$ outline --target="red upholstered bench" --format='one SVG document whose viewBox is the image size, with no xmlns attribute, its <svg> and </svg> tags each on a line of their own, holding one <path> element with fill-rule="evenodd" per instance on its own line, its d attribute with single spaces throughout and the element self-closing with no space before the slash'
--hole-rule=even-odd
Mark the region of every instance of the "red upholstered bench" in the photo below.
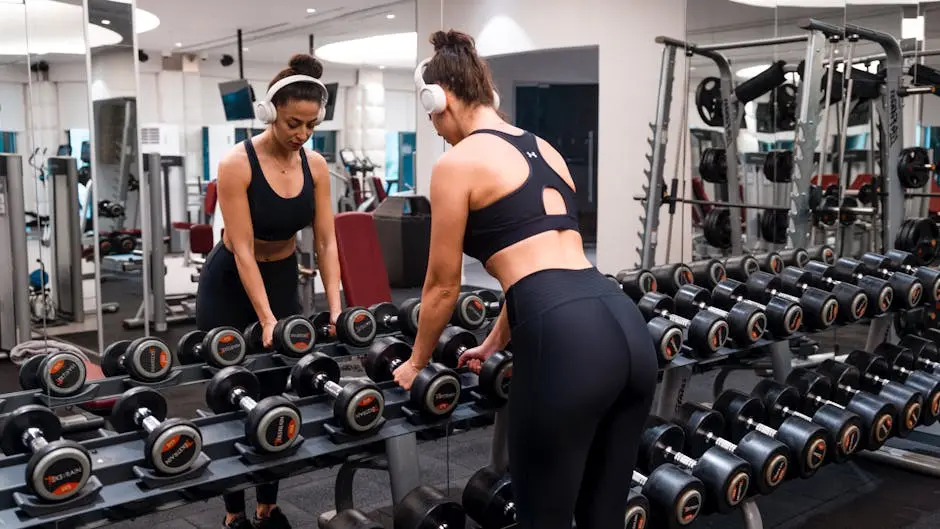
<svg viewBox="0 0 940 529">
<path fill-rule="evenodd" d="M 362 212 L 346 212 L 335 215 L 335 229 L 344 295 L 347 305 L 367 307 L 376 303 L 392 301 L 387 272 L 372 214 Z"/>
</svg>

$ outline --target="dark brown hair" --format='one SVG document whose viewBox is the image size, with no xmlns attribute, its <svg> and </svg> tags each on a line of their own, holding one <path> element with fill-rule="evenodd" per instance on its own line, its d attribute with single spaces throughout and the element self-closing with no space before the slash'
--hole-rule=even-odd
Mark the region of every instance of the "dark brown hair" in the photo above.
<svg viewBox="0 0 940 529">
<path fill-rule="evenodd" d="M 281 106 L 291 100 L 310 101 L 321 102 L 324 97 L 323 89 L 317 85 L 307 82 L 292 83 L 280 89 L 272 99 L 272 103 L 277 107 Z M 269 83 L 268 89 L 280 80 L 293 75 L 305 75 L 319 79 L 323 72 L 323 67 L 321 62 L 313 56 L 306 54 L 296 54 L 289 59 L 288 67 L 280 71 Z"/>
<path fill-rule="evenodd" d="M 493 105 L 494 84 L 488 64 L 476 52 L 474 39 L 468 34 L 451 29 L 447 31 L 440 30 L 433 33 L 430 38 L 430 42 L 434 47 L 435 54 L 429 62 L 423 74 L 424 82 L 431 84 L 438 84 L 448 89 L 458 98 L 470 105 Z"/>
</svg>

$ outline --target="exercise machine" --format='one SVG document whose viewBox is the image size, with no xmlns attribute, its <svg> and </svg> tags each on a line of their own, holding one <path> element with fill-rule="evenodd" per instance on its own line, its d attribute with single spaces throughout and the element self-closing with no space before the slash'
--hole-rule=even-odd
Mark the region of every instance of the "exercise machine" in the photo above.
<svg viewBox="0 0 940 529">
<path fill-rule="evenodd" d="M 6 254 L 11 266 L 6 273 L 0 275 L 0 350 L 9 351 L 19 343 L 27 341 L 31 336 L 31 329 L 28 286 L 26 279 L 29 273 L 27 255 L 23 177 L 23 160 L 21 155 L 0 153 L 0 251 Z"/>
</svg>

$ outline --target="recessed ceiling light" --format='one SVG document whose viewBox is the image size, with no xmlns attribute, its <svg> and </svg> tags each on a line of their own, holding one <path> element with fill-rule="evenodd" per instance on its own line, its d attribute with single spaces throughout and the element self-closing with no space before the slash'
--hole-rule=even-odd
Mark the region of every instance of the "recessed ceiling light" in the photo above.
<svg viewBox="0 0 940 529">
<path fill-rule="evenodd" d="M 316 13 L 316 9 L 314 8 L 307 8 L 306 11 L 308 14 L 312 14 Z"/>
<path fill-rule="evenodd" d="M 396 15 L 391 13 L 386 15 L 386 18 L 390 20 L 396 18 Z"/>
<path fill-rule="evenodd" d="M 101 22 L 104 25 L 110 25 L 111 23 L 112 22 L 108 19 L 102 19 Z"/>
<path fill-rule="evenodd" d="M 387 67 L 383 65 L 380 65 L 379 68 L 381 70 L 383 70 Z"/>
<path fill-rule="evenodd" d="M 246 47 L 243 47 L 242 50 L 244 52 L 246 52 L 250 50 Z"/>
<path fill-rule="evenodd" d="M 180 42 L 176 42 L 175 45 L 177 47 L 182 47 L 182 43 Z"/>
</svg>

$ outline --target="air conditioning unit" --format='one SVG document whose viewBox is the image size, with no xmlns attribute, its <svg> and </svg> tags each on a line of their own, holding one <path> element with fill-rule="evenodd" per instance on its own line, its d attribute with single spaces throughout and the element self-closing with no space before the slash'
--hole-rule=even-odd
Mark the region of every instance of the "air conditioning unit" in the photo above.
<svg viewBox="0 0 940 529">
<path fill-rule="evenodd" d="M 165 156 L 183 156 L 181 144 L 182 135 L 181 126 L 173 124 L 143 124 L 140 129 L 141 146 L 140 152 L 145 153 L 156 152 Z"/>
</svg>

